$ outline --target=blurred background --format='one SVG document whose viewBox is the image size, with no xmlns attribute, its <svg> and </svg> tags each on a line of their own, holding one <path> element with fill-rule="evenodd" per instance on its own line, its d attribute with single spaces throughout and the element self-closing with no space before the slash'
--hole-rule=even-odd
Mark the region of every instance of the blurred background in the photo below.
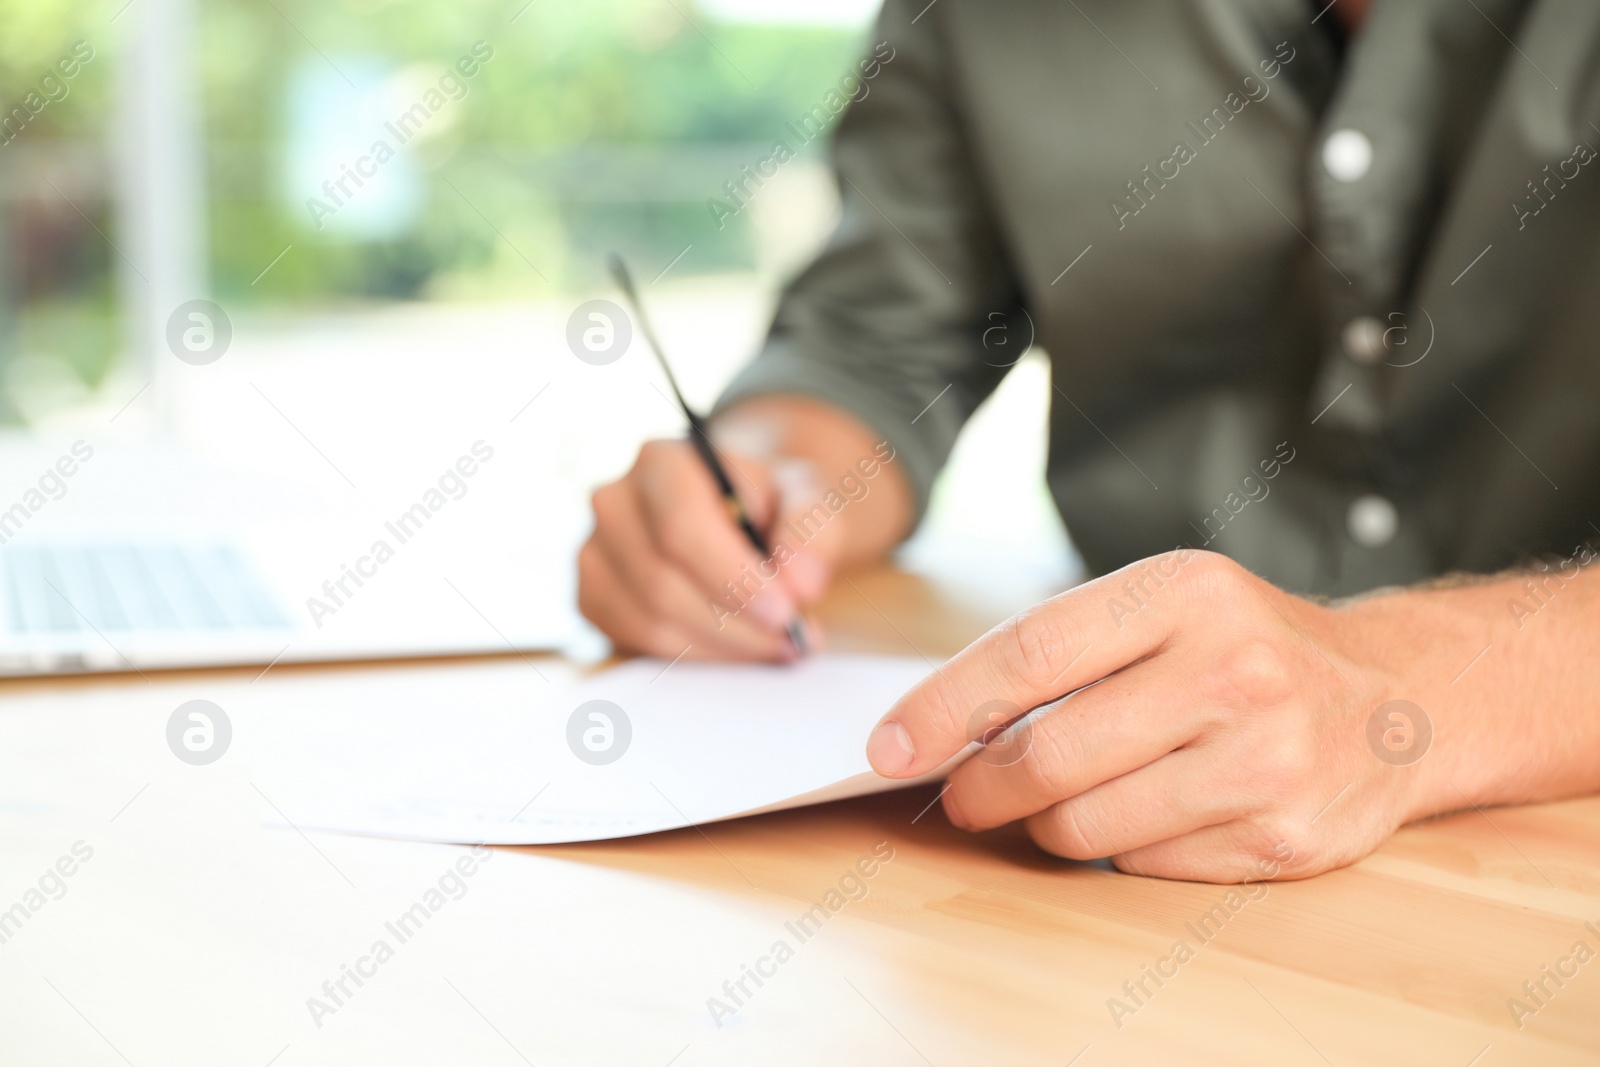
<svg viewBox="0 0 1600 1067">
<path fill-rule="evenodd" d="M 415 496 L 419 481 L 477 437 L 514 435 L 553 472 L 557 510 L 580 509 L 583 492 L 624 469 L 643 438 L 683 432 L 638 341 L 620 361 L 600 368 L 575 359 L 565 343 L 567 320 L 581 302 L 610 293 L 602 257 L 615 248 L 631 261 L 692 400 L 705 405 L 761 341 L 777 290 L 825 241 L 839 206 L 822 136 L 804 144 L 789 126 L 823 100 L 872 48 L 873 0 L 458 0 L 448 4 L 381 0 L 0 0 L 0 375 L 0 423 L 18 433 L 171 440 L 217 461 L 318 482 L 331 496 L 356 490 L 372 509 Z M 1027 354 L 969 431 L 937 495 L 931 523 L 945 554 L 1009 552 L 1020 565 L 1071 572 L 1070 556 L 1042 483 L 1048 376 L 1037 352 Z M 196 298 L 215 302 L 231 332 L 225 355 L 202 367 L 175 358 L 166 339 L 177 308 Z M 742 206 L 725 189 L 782 141 L 797 153 Z"/>
</svg>

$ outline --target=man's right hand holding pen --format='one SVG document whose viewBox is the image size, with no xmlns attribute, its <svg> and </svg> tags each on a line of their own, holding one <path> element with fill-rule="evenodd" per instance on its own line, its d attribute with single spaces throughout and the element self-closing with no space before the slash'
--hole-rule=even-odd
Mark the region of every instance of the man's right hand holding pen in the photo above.
<svg viewBox="0 0 1600 1067">
<path fill-rule="evenodd" d="M 883 557 L 903 535 L 913 513 L 909 486 L 894 462 L 885 463 L 872 479 L 871 491 L 818 523 L 814 509 L 825 492 L 877 450 L 879 441 L 863 424 L 836 408 L 798 396 L 769 396 L 745 401 L 711 421 L 711 433 L 741 503 L 774 552 L 764 560 L 739 527 L 692 443 L 682 439 L 649 441 L 625 476 L 598 489 L 592 497 L 595 529 L 579 554 L 579 608 L 620 650 L 666 658 L 790 661 L 798 654 L 786 631 L 793 620 L 801 617 L 812 650 L 822 644 L 821 628 L 810 612 L 840 568 Z"/>
</svg>

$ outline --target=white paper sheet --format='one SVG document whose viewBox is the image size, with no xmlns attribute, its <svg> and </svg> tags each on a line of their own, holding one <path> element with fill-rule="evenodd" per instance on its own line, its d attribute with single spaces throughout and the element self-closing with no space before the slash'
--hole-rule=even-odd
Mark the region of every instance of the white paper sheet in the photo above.
<svg viewBox="0 0 1600 1067">
<path fill-rule="evenodd" d="M 464 727 L 442 708 L 435 726 L 413 713 L 392 724 L 381 745 L 364 751 L 379 772 L 365 766 L 355 738 L 325 739 L 321 751 L 305 754 L 312 764 L 348 761 L 345 767 L 310 768 L 288 816 L 297 826 L 401 838 L 459 843 L 538 844 L 624 837 L 914 785 L 872 773 L 863 750 L 871 726 L 931 668 L 921 659 L 823 654 L 788 667 L 635 660 L 578 683 L 512 699 L 497 707 L 474 706 Z M 610 701 L 626 715 L 631 738 L 616 761 L 595 766 L 576 755 L 569 741 L 569 719 L 590 700 Z M 593 744 L 604 750 L 605 730 L 600 720 L 584 719 Z M 612 722 L 611 754 L 620 743 L 620 724 Z M 941 778 L 947 767 L 915 782 Z"/>
</svg>

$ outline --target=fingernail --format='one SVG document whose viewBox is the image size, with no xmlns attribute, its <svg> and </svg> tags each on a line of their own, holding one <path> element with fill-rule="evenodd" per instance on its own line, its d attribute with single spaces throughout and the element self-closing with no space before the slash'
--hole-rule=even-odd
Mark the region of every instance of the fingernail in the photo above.
<svg viewBox="0 0 1600 1067">
<path fill-rule="evenodd" d="M 760 592 L 750 603 L 750 610 L 757 621 L 769 629 L 784 632 L 795 615 L 795 609 L 790 599 L 776 590 L 770 588 Z"/>
<path fill-rule="evenodd" d="M 894 777 L 905 771 L 912 763 L 914 756 L 913 746 L 906 730 L 897 722 L 891 720 L 880 724 L 870 736 L 867 746 L 867 756 L 875 771 L 886 777 Z"/>
</svg>

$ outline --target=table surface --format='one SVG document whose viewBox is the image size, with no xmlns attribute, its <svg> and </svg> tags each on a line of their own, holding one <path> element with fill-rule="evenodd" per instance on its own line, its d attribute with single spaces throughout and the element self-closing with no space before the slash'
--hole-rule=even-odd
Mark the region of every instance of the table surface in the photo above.
<svg viewBox="0 0 1600 1067">
<path fill-rule="evenodd" d="M 512 657 L 473 661 L 280 668 L 251 683 L 252 671 L 16 682 L 0 688 L 0 910 L 21 902 L 30 915 L 0 945 L 0 1064 L 109 1064 L 630 1063 L 1104 1064 L 1108 1063 L 1419 1064 L 1595 1063 L 1600 1055 L 1600 820 L 1600 798 L 1445 816 L 1407 829 L 1355 867 L 1241 896 L 1226 887 L 1141 878 L 1044 855 L 1015 826 L 974 836 L 952 829 L 924 788 L 633 839 L 580 845 L 494 849 L 423 927 L 400 942 L 386 927 L 467 854 L 466 848 L 296 832 L 266 825 L 272 802 L 253 773 L 244 729 L 232 756 L 200 769 L 173 759 L 164 726 L 175 704 L 225 683 L 285 694 L 318 679 L 378 687 L 496 672 L 511 685 L 530 665 Z M 941 582 L 886 568 L 842 581 L 823 610 L 837 647 L 943 657 L 1039 594 L 998 582 Z M 348 966 L 368 973 L 324 1012 L 307 1005 Z M 536 662 L 546 676 L 571 675 L 583 666 L 548 656 Z M 393 942 L 388 959 L 369 955 L 378 941 Z"/>
</svg>

